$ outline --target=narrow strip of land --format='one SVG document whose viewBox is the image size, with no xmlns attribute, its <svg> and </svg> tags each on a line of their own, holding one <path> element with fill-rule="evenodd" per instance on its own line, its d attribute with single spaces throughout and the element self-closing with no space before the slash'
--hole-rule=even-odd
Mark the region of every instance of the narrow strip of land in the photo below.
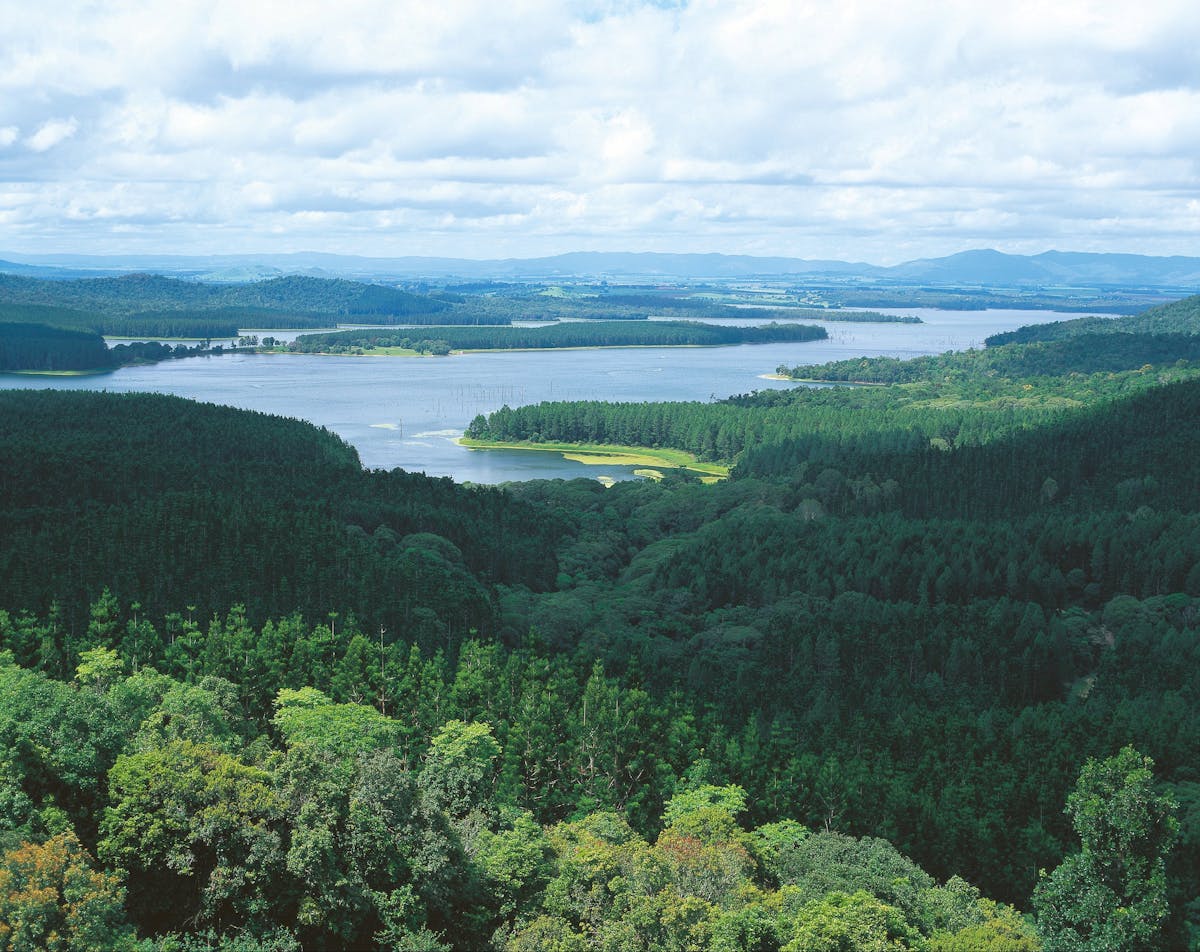
<svg viewBox="0 0 1200 952">
<path fill-rule="evenodd" d="M 494 441 L 461 437 L 456 442 L 470 449 L 503 449 L 557 453 L 568 459 L 590 465 L 612 465 L 635 466 L 647 469 L 667 468 L 687 470 L 701 474 L 706 480 L 719 480 L 728 476 L 729 468 L 722 464 L 700 461 L 692 454 L 682 450 L 618 445 L 515 441 L 511 442 Z"/>
</svg>

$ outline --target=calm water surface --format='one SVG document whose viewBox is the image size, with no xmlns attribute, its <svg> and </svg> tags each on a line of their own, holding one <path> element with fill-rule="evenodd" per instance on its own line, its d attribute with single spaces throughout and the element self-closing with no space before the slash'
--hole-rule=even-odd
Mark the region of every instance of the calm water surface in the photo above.
<svg viewBox="0 0 1200 952">
<path fill-rule="evenodd" d="M 924 309 L 888 309 L 886 313 L 917 314 L 926 323 L 915 325 L 825 323 L 830 339 L 823 341 L 708 348 L 648 348 L 463 354 L 445 358 L 329 357 L 251 353 L 177 360 L 94 376 L 45 378 L 0 374 L 0 388 L 46 388 L 157 392 L 303 419 L 332 430 L 356 447 L 365 467 L 403 469 L 479 483 L 558 477 L 633 478 L 632 467 L 592 466 L 564 460 L 551 453 L 464 449 L 453 442 L 478 413 L 546 400 L 709 400 L 759 389 L 797 386 L 787 382 L 762 379 L 780 365 L 813 364 L 862 356 L 908 357 L 981 346 L 986 336 L 1025 325 L 1081 316 L 1041 311 L 943 311 Z M 295 334 L 273 331 L 281 339 Z"/>
</svg>

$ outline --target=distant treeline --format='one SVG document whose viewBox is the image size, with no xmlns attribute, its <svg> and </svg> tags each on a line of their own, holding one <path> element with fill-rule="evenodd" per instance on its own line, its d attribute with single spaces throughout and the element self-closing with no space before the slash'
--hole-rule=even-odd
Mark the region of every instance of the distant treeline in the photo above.
<svg viewBox="0 0 1200 952">
<path fill-rule="evenodd" d="M 454 308 L 450 303 L 388 287 L 350 281 L 294 276 L 238 285 L 217 285 L 144 274 L 57 282 L 0 273 L 0 321 L 31 322 L 122 336 L 211 338 L 236 336 L 241 328 L 326 327 L 348 319 L 380 324 L 509 323 L 507 316 L 466 308 Z"/>
<path fill-rule="evenodd" d="M 1158 306 L 1135 315 L 1113 319 L 1090 317 L 1067 321 L 1028 326 L 987 338 L 986 342 L 989 347 L 1012 343 L 1026 343 L 1069 339 L 1087 335 L 1111 334 L 1200 335 L 1200 294 Z M 1113 342 L 1114 347 L 1129 346 L 1128 343 Z"/>
<path fill-rule="evenodd" d="M 1159 295 L 1149 296 L 1144 293 L 1115 291 L 1089 297 L 1056 295 L 1049 293 L 1020 293 L 978 288 L 950 288 L 930 287 L 908 288 L 850 288 L 839 286 L 821 288 L 821 297 L 836 307 L 868 308 L 889 307 L 924 307 L 951 310 L 982 310 L 999 308 L 1097 313 L 1133 314 L 1144 310 L 1148 304 L 1161 299 Z M 794 289 L 798 293 L 810 291 L 806 286 Z"/>
<path fill-rule="evenodd" d="M 825 309 L 805 309 L 789 309 L 783 313 L 794 313 L 795 317 L 831 322 L 919 324 L 924 323 L 920 316 L 887 314 L 876 311 Z"/>
<path fill-rule="evenodd" d="M 761 305 L 757 303 L 730 303 L 698 296 L 692 290 L 667 292 L 639 289 L 612 292 L 599 287 L 588 293 L 554 293 L 523 285 L 481 286 L 473 293 L 442 293 L 437 298 L 455 304 L 456 309 L 467 313 L 500 317 L 510 320 L 645 320 L 653 316 L 667 314 L 680 319 L 731 319 L 762 322 L 769 321 L 814 320 L 877 323 L 921 323 L 921 318 L 886 314 L 872 311 Z"/>
<path fill-rule="evenodd" d="M 183 344 L 171 345 L 153 341 L 138 341 L 107 347 L 102 336 L 98 332 L 74 330 L 29 323 L 0 323 L 0 372 L 61 372 L 102 371 L 133 363 L 141 363 L 223 352 L 223 346 L 209 348 L 205 343 L 190 347 Z"/>
<path fill-rule="evenodd" d="M 219 309 L 207 311 L 190 310 L 147 312 L 132 314 L 103 314 L 93 311 L 46 305 L 0 303 L 0 323 L 30 323 L 122 337 L 213 339 L 237 336 L 241 319 L 248 321 L 243 326 L 283 326 L 272 323 L 282 318 L 279 313 L 247 309 Z M 319 326 L 330 323 L 330 317 L 317 320 L 315 315 L 289 315 L 282 322 L 294 326 Z"/>
<path fill-rule="evenodd" d="M 70 330 L 35 324 L 0 323 L 0 372 L 27 371 L 77 371 L 110 367 L 112 359 L 102 337 L 94 332 Z"/>
<path fill-rule="evenodd" d="M 785 307 L 741 306 L 700 299 L 691 296 L 648 293 L 632 294 L 619 293 L 604 295 L 597 299 L 607 305 L 620 305 L 646 309 L 650 311 L 683 311 L 689 317 L 761 320 L 797 319 L 841 322 L 922 324 L 920 317 L 885 314 L 875 311 Z"/>
<path fill-rule="evenodd" d="M 416 332 L 361 330 L 302 336 L 282 346 L 294 353 L 309 353 L 359 355 L 374 353 L 384 349 L 392 350 L 396 349 L 412 351 L 423 355 L 446 356 L 451 352 L 451 345 L 444 339 L 446 328 L 430 328 L 426 333 Z"/>
<path fill-rule="evenodd" d="M 1084 333 L 1022 346 L 1003 345 L 958 353 L 925 356 L 907 360 L 886 357 L 858 358 L 824 364 L 792 367 L 780 366 L 778 372 L 793 379 L 894 384 L 943 379 L 961 383 L 974 376 L 987 385 L 995 378 L 1025 378 L 1133 370 L 1143 366 L 1200 360 L 1200 336 L 1177 334 L 1120 334 Z M 1008 339 L 1012 335 L 999 335 L 991 340 Z"/>
<path fill-rule="evenodd" d="M 7 303 L 38 304 L 109 313 L 131 313 L 193 309 L 249 308 L 323 314 L 393 316 L 434 313 L 449 309 L 446 304 L 392 288 L 346 280 L 291 276 L 243 284 L 226 285 L 188 281 L 148 274 L 133 274 L 119 277 L 56 281 L 0 274 L 0 301 Z"/>
<path fill-rule="evenodd" d="M 544 349 L 578 347 L 725 345 L 731 344 L 821 340 L 827 338 L 827 331 L 817 326 L 772 324 L 761 327 L 732 327 L 691 322 L 573 322 L 530 328 L 441 327 L 428 335 L 452 349 L 471 350 L 494 349 Z M 372 330 L 357 330 L 326 334 L 302 335 L 289 348 L 302 353 L 350 353 L 380 347 L 411 347 L 412 335 L 382 333 Z"/>
</svg>

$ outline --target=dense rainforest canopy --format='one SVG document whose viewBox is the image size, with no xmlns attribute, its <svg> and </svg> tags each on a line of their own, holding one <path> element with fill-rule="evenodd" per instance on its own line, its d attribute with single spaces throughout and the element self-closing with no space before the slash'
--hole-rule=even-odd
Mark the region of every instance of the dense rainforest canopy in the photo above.
<svg viewBox="0 0 1200 952">
<path fill-rule="evenodd" d="M 678 473 L 655 482 L 544 481 L 493 489 L 362 468 L 346 443 L 307 424 L 159 396 L 4 391 L 0 399 L 0 944 L 35 948 L 50 929 L 71 930 L 75 947 L 170 949 L 410 948 L 1025 949 L 1189 947 L 1200 920 L 1200 478 L 1196 471 L 1200 384 L 1187 339 L 1130 332 L 1116 345 L 1067 339 L 853 370 L 876 385 L 781 390 L 706 404 L 556 404 L 502 411 L 471 425 L 480 437 L 626 443 L 688 448 L 735 464 L 731 479 L 710 487 Z"/>
</svg>

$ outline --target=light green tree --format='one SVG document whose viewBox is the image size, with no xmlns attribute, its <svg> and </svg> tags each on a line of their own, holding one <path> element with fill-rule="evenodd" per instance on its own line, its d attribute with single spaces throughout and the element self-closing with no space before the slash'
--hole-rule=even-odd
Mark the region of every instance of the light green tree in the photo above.
<svg viewBox="0 0 1200 952">
<path fill-rule="evenodd" d="M 431 805 L 456 818 L 462 817 L 486 799 L 494 762 L 501 752 L 489 725 L 452 720 L 444 724 L 432 740 L 424 765 L 418 777 L 418 785 Z"/>
<path fill-rule="evenodd" d="M 282 805 L 270 774 L 208 744 L 176 739 L 161 747 L 119 757 L 109 774 L 110 806 L 104 810 L 97 855 L 105 863 L 128 871 L 131 908 L 137 907 L 142 922 L 150 922 L 161 931 L 188 925 L 237 925 L 266 921 L 277 898 L 269 885 L 282 879 L 284 855 L 281 846 Z"/>
<path fill-rule="evenodd" d="M 1127 950 L 1156 948 L 1162 941 L 1161 933 L 1168 913 L 1165 859 L 1178 834 L 1174 800 L 1153 790 L 1152 761 L 1129 746 L 1104 761 L 1087 760 L 1073 793 L 1067 799 L 1066 809 L 1081 840 L 1081 852 L 1067 858 L 1051 875 L 1044 872 L 1032 899 L 1047 952 L 1085 950 Z"/>
<path fill-rule="evenodd" d="M 98 647 L 81 652 L 79 665 L 76 670 L 76 678 L 79 684 L 101 693 L 121 678 L 124 672 L 124 663 L 115 650 L 105 647 Z"/>
<path fill-rule="evenodd" d="M 836 891 L 801 907 L 791 925 L 790 939 L 782 948 L 782 952 L 890 952 L 922 947 L 923 942 L 919 932 L 908 922 L 900 910 L 883 902 L 864 891 L 848 894 Z"/>
</svg>

